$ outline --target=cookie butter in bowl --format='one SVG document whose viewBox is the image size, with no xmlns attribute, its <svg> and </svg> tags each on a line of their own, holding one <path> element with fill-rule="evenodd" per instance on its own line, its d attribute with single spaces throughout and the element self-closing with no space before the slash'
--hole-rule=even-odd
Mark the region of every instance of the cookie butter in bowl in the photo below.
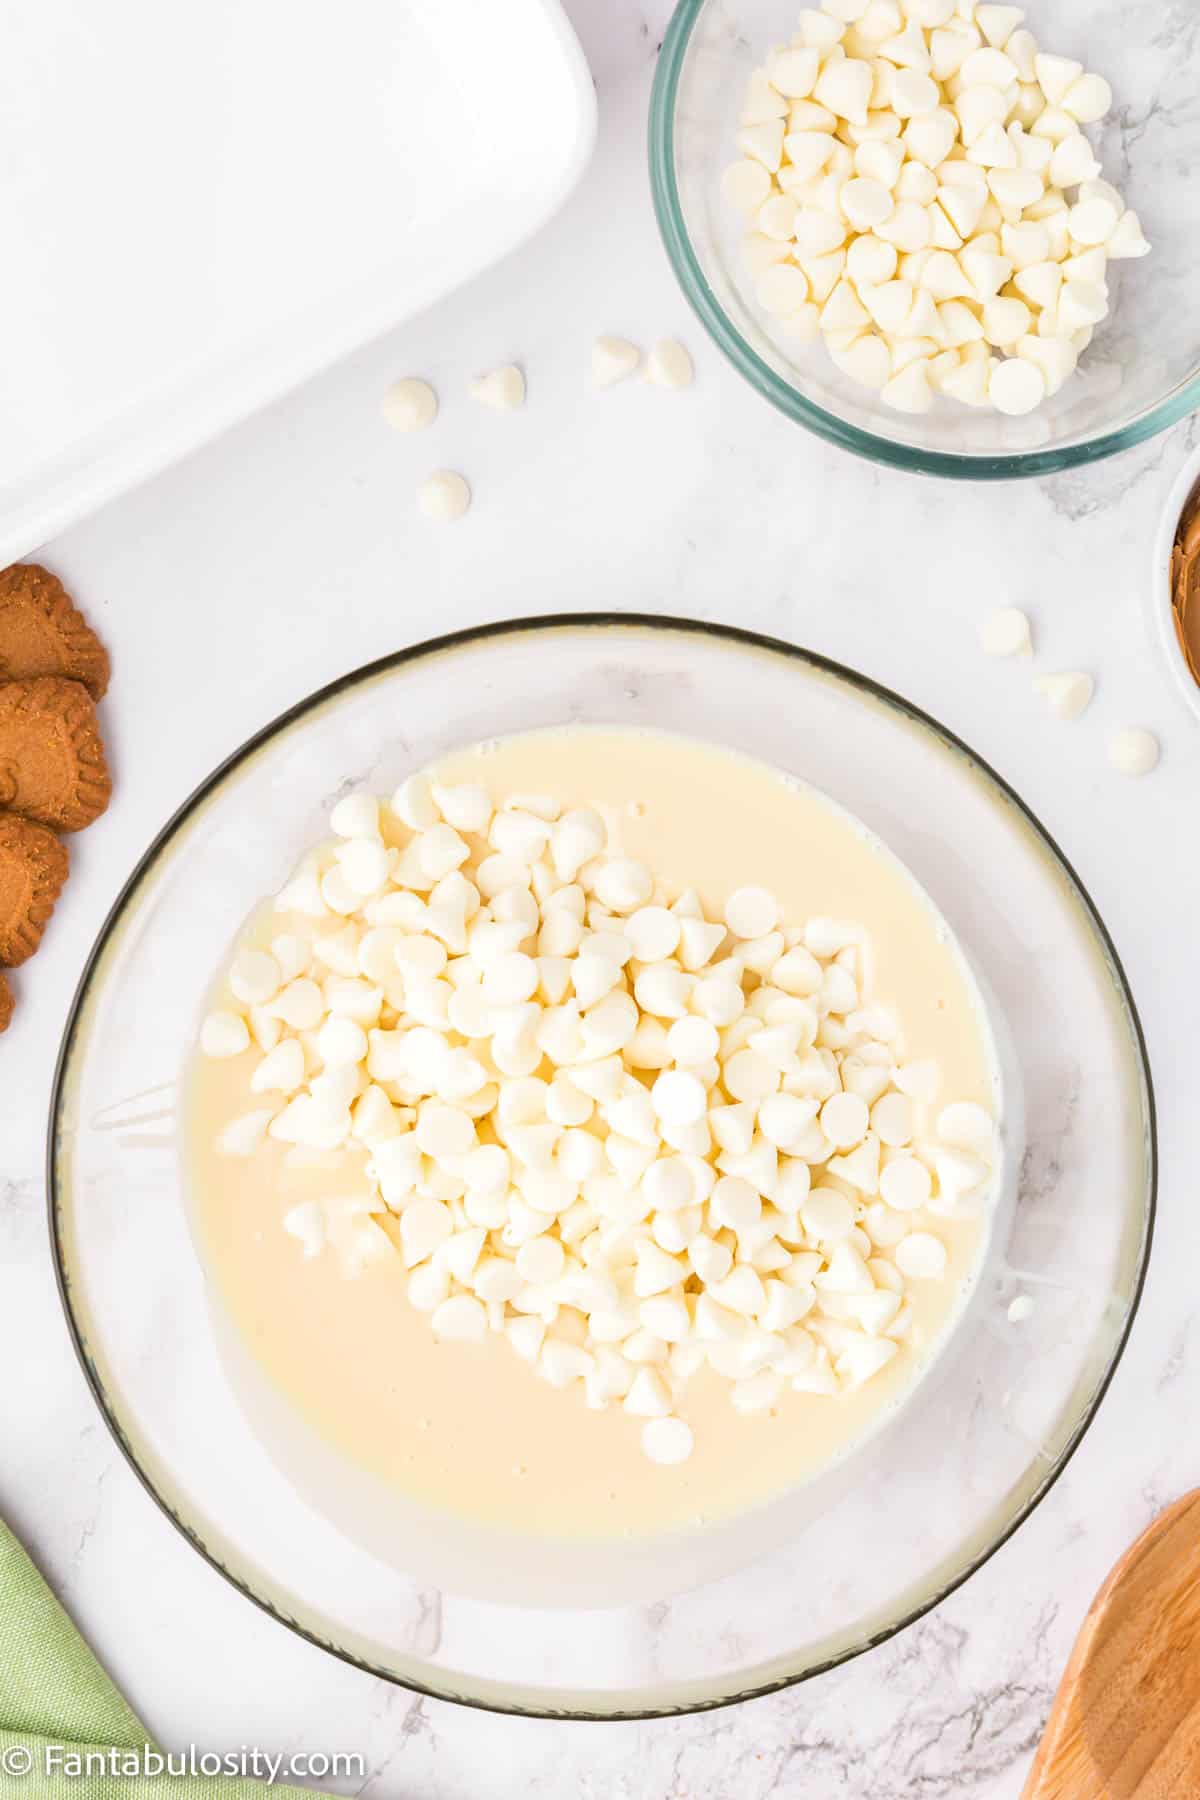
<svg viewBox="0 0 1200 1800">
<path fill-rule="evenodd" d="M 1194 716 L 1200 720 L 1200 453 L 1192 453 L 1170 490 L 1156 536 L 1148 595 L 1153 631 L 1174 678 L 1176 689 Z"/>
<path fill-rule="evenodd" d="M 1200 685 L 1200 490 L 1193 490 L 1178 526 L 1171 561 L 1172 607 L 1176 636 L 1192 679 Z"/>
</svg>

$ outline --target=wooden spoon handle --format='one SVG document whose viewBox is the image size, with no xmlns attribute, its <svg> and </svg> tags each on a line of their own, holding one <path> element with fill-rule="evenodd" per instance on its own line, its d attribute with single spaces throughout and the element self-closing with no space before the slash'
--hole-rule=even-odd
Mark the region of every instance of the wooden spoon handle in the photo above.
<svg viewBox="0 0 1200 1800">
<path fill-rule="evenodd" d="M 1163 1512 L 1118 1563 L 1095 1598 L 1075 1644 L 1023 1794 L 1023 1800 L 1191 1800 L 1200 1795 L 1200 1491 L 1194 1490 Z"/>
</svg>

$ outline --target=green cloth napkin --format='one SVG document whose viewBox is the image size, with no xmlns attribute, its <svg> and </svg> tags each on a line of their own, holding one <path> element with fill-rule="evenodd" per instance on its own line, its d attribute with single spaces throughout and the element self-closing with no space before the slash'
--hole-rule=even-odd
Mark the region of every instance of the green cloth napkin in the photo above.
<svg viewBox="0 0 1200 1800">
<path fill-rule="evenodd" d="M 94 1760 L 92 1773 L 68 1774 L 71 1756 L 92 1753 L 94 1758 L 135 1755 L 144 1767 L 147 1752 L 156 1750 L 138 1719 L 98 1663 L 18 1542 L 0 1521 L 0 1800 L 267 1800 L 267 1796 L 313 1796 L 315 1791 L 234 1776 L 177 1775 L 109 1772 Z"/>
</svg>

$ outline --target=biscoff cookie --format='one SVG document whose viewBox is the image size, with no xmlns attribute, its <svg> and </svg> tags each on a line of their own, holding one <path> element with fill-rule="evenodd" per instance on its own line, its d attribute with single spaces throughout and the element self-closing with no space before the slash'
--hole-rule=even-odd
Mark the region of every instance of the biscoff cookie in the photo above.
<svg viewBox="0 0 1200 1800">
<path fill-rule="evenodd" d="M 69 872 L 68 850 L 47 827 L 16 814 L 0 813 L 0 967 L 16 967 L 35 951 Z"/>
<path fill-rule="evenodd" d="M 15 1003 L 12 991 L 2 971 L 0 971 L 0 1034 L 6 1030 L 11 1020 L 13 1014 Z"/>
<path fill-rule="evenodd" d="M 92 698 L 80 682 L 53 677 L 39 677 L 0 685 L 0 806 L 62 831 L 82 830 L 106 809 L 111 793 L 111 783 Z"/>
<path fill-rule="evenodd" d="M 82 682 L 94 700 L 100 700 L 108 685 L 110 670 L 109 656 L 56 577 L 38 564 L 17 564 L 0 571 L 0 680 L 7 681 L 42 676 L 57 676 Z"/>
</svg>

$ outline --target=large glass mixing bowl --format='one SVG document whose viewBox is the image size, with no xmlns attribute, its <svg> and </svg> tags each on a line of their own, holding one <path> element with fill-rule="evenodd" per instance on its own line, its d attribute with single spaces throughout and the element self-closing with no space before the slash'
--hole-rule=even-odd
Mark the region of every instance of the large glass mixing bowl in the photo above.
<svg viewBox="0 0 1200 1800">
<path fill-rule="evenodd" d="M 1193 103 L 1197 66 L 1194 5 L 1182 0 L 1029 0 L 1025 21 L 1042 49 L 1075 59 L 1109 78 L 1116 98 L 1106 121 L 1090 130 L 1107 177 L 1139 213 L 1153 254 L 1110 266 L 1110 312 L 1072 378 L 1034 413 L 1017 419 L 939 399 L 930 413 L 914 417 L 897 412 L 837 370 L 820 342 L 800 347 L 759 306 L 738 249 L 746 225 L 721 198 L 720 174 L 736 157 L 737 118 L 748 76 L 795 31 L 802 0 L 679 0 L 661 49 L 651 105 L 650 164 L 655 205 L 665 245 L 686 297 L 717 345 L 752 386 L 790 418 L 845 449 L 901 468 L 954 477 L 997 478 L 1038 475 L 1103 458 L 1151 437 L 1200 406 L 1200 312 L 1192 299 L 1200 282 L 1200 241 L 1191 200 L 1200 153 L 1200 112 Z"/>
<path fill-rule="evenodd" d="M 442 1697 L 506 1711 L 576 1717 L 648 1716 L 713 1706 L 800 1680 L 874 1645 L 944 1597 L 1008 1537 L 1054 1481 L 1093 1416 L 1129 1330 L 1148 1256 L 1154 1201 L 1153 1097 L 1137 1017 L 1110 939 L 1071 868 L 1015 795 L 960 742 L 900 699 L 854 673 L 786 645 L 727 629 L 635 616 L 586 616 L 502 624 L 408 649 L 338 681 L 277 720 L 209 777 L 149 848 L 115 907 L 88 962 L 65 1035 L 53 1100 L 50 1148 L 51 1227 L 67 1318 L 97 1402 L 135 1471 L 194 1547 L 247 1596 L 314 1642 L 378 1675 Z M 386 1556 L 368 1550 L 336 1481 L 302 1479 L 232 1385 L 207 1282 L 190 1236 L 177 1138 L 178 1086 L 206 986 L 239 923 L 321 833 L 330 798 L 361 784 L 379 791 L 452 748 L 525 730 L 580 722 L 676 731 L 750 754 L 804 778 L 847 807 L 904 859 L 958 935 L 1003 1030 L 1009 1120 L 1023 1119 L 1018 1191 L 998 1219 L 976 1296 L 932 1378 L 817 1504 L 798 1505 L 787 1532 L 765 1543 L 746 1514 L 736 1573 L 695 1534 L 687 1588 L 664 1601 L 660 1568 L 626 1566 L 622 1605 L 547 1605 L 533 1578 L 522 1592 L 521 1561 L 540 1574 L 536 1542 L 503 1544 L 505 1598 L 484 1600 L 437 1588 L 434 1556 L 406 1532 L 400 1506 Z"/>
</svg>

